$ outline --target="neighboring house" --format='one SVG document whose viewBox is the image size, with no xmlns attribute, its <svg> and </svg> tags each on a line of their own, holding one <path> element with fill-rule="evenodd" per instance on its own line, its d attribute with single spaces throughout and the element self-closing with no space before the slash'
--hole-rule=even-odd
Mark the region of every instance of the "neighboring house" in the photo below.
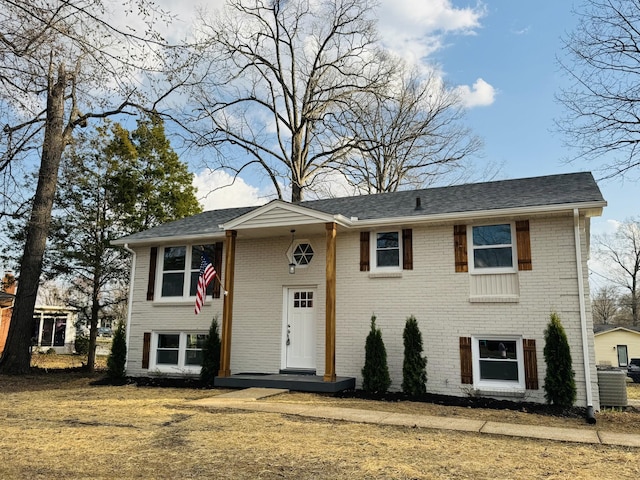
<svg viewBox="0 0 640 480">
<path fill-rule="evenodd" d="M 76 331 L 75 324 L 77 320 L 77 309 L 71 307 L 51 306 L 35 306 L 34 313 L 34 320 L 32 337 L 34 349 L 45 352 L 51 349 L 59 354 L 70 354 L 74 352 Z"/>
<path fill-rule="evenodd" d="M 416 315 L 423 337 L 429 393 L 459 396 L 474 395 L 544 402 L 544 334 L 551 312 L 557 312 L 567 333 L 574 364 L 579 405 L 599 407 L 587 265 L 590 218 L 601 214 L 606 204 L 591 173 L 577 173 L 381 194 L 290 203 L 276 200 L 262 206 L 209 211 L 114 241 L 133 252 L 132 279 L 127 333 L 128 349 L 127 374 L 134 376 L 198 374 L 202 353 L 201 346 L 214 316 L 220 317 L 222 346 L 220 374 L 215 383 L 221 386 L 263 385 L 263 374 L 292 374 L 309 373 L 330 391 L 360 385 L 371 315 L 375 315 L 385 343 L 393 389 L 399 390 L 402 381 L 403 331 L 407 316 Z M 211 258 L 224 285 L 214 282 L 201 313 L 194 315 L 195 291 L 203 248 Z"/>
<path fill-rule="evenodd" d="M 631 358 L 640 358 L 640 327 L 627 326 L 597 325 L 594 329 L 595 352 L 597 365 L 603 367 L 618 367 L 626 369 Z"/>
<path fill-rule="evenodd" d="M 2 291 L 0 291 L 0 355 L 1 355 L 5 347 L 14 306 L 16 287 L 16 283 L 14 275 L 9 272 L 4 275 L 2 282 Z"/>
<path fill-rule="evenodd" d="M 77 310 L 69 307 L 47 306 L 35 306 L 33 330 L 32 334 L 33 346 L 41 351 L 47 351 L 52 348 L 57 353 L 74 353 L 75 332 L 75 324 L 77 317 Z M 3 291 L 0 291 L 0 354 L 4 351 L 13 310 L 17 285 L 16 279 L 12 273 L 5 273 L 2 283 Z"/>
</svg>

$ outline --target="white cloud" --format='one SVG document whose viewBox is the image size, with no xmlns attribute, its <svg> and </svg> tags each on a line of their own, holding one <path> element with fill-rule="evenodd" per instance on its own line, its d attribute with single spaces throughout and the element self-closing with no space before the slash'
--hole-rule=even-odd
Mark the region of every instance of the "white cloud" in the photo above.
<svg viewBox="0 0 640 480">
<path fill-rule="evenodd" d="M 618 229 L 622 222 L 615 219 L 608 218 L 602 217 L 597 217 L 592 219 L 591 224 L 591 236 L 605 234 L 611 234 L 615 233 Z"/>
<path fill-rule="evenodd" d="M 235 179 L 226 172 L 220 171 L 208 171 L 204 170 L 194 176 L 193 184 L 198 190 L 197 194 L 200 202 L 204 210 L 208 210 L 247 206 L 260 205 L 265 203 L 275 196 L 272 193 L 246 183 L 240 176 Z"/>
<path fill-rule="evenodd" d="M 450 34 L 461 34 L 465 35 L 474 34 L 475 30 L 480 27 L 480 19 L 487 13 L 480 2 L 476 7 L 456 8 L 450 0 L 382 0 L 379 12 L 379 26 L 382 39 L 385 46 L 399 55 L 417 62 L 443 47 L 443 35 Z"/>
<path fill-rule="evenodd" d="M 478 78 L 474 84 L 470 87 L 466 85 L 456 87 L 456 88 L 464 106 L 468 108 L 491 105 L 495 99 L 496 91 L 494 87 L 481 78 Z"/>
</svg>

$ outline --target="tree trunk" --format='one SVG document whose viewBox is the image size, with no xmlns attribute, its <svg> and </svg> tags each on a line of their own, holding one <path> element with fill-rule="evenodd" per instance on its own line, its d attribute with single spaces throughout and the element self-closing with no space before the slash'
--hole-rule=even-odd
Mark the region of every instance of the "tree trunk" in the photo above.
<svg viewBox="0 0 640 480">
<path fill-rule="evenodd" d="M 15 302 L 7 339 L 6 347 L 0 360 L 0 373 L 9 374 L 27 374 L 30 369 L 30 349 L 33 326 L 33 315 L 42 267 L 42 263 L 51 219 L 51 215 L 57 184 L 59 167 L 65 144 L 64 125 L 64 97 L 67 80 L 64 65 L 59 65 L 57 80 L 50 72 L 44 138 L 38 182 L 27 230 L 25 248 L 21 262 Z"/>
<path fill-rule="evenodd" d="M 303 199 L 303 194 L 302 189 L 298 183 L 294 181 L 292 184 L 291 201 L 293 203 L 301 202 Z"/>
<path fill-rule="evenodd" d="M 90 335 L 89 348 L 86 368 L 88 372 L 95 372 L 95 365 L 97 342 L 98 319 L 100 310 L 99 297 L 99 283 L 101 276 L 99 269 L 96 269 L 94 274 L 91 311 L 90 326 Z"/>
</svg>

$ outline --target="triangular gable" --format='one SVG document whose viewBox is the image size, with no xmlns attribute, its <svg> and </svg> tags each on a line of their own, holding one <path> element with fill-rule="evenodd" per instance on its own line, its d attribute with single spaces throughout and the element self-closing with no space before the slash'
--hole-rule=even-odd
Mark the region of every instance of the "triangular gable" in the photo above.
<svg viewBox="0 0 640 480">
<path fill-rule="evenodd" d="M 330 222 L 337 222 L 343 225 L 347 223 L 345 219 L 338 215 L 332 215 L 296 205 L 280 200 L 274 200 L 263 206 L 259 207 L 220 226 L 225 230 L 241 230 L 246 229 L 276 227 L 299 225 L 320 224 Z"/>
<path fill-rule="evenodd" d="M 629 333 L 637 335 L 640 335 L 640 332 L 623 327 L 617 327 L 615 328 L 595 333 L 594 336 L 602 336 L 602 335 L 614 332 L 620 332 L 620 331 Z"/>
</svg>

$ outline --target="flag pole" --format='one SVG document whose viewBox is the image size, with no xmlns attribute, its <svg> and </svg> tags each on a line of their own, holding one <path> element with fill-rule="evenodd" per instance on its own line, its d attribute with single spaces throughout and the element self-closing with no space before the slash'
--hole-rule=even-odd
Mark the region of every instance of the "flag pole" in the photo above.
<svg viewBox="0 0 640 480">
<path fill-rule="evenodd" d="M 221 287 L 223 295 L 226 296 L 228 293 L 224 287 L 224 285 L 218 274 L 217 270 L 215 276 L 216 277 Z"/>
</svg>

